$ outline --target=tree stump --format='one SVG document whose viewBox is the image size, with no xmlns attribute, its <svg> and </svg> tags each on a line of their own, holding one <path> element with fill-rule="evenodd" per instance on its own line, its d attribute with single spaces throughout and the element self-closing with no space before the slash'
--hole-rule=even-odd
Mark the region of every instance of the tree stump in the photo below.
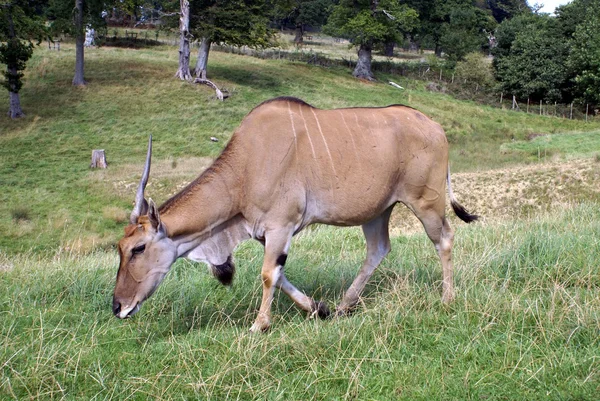
<svg viewBox="0 0 600 401">
<path fill-rule="evenodd" d="M 93 168 L 100 168 L 104 169 L 107 168 L 107 164 L 106 160 L 105 151 L 104 149 L 96 149 L 92 151 L 92 157 L 90 167 Z"/>
</svg>

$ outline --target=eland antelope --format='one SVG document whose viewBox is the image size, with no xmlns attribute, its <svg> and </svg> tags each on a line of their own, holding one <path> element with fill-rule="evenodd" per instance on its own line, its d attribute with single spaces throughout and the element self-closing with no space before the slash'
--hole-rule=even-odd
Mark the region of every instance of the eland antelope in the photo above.
<svg viewBox="0 0 600 401">
<path fill-rule="evenodd" d="M 235 270 L 231 254 L 240 241 L 253 238 L 264 245 L 264 257 L 262 268 L 262 302 L 251 332 L 268 330 L 271 320 L 271 306 L 276 288 L 283 290 L 301 309 L 324 319 L 330 314 L 325 302 L 316 302 L 287 280 L 284 269 L 292 237 L 310 224 L 319 223 L 340 226 L 361 225 L 366 239 L 367 256 L 358 275 L 345 293 L 335 314 L 344 315 L 356 305 L 368 279 L 390 249 L 388 225 L 393 207 L 399 202 L 405 204 L 421 221 L 441 260 L 442 268 L 442 301 L 448 303 L 454 298 L 452 255 L 453 232 L 445 216 L 446 184 L 452 208 L 457 216 L 467 223 L 477 219 L 459 204 L 452 193 L 448 160 L 448 143 L 442 127 L 418 111 L 402 105 L 374 108 L 317 109 L 296 98 L 282 97 L 264 102 L 252 110 L 244 119 L 221 154 L 208 169 L 181 191 L 158 207 L 144 196 L 150 168 L 152 139 L 149 140 L 147 158 L 128 226 L 118 245 L 120 261 L 113 298 L 113 312 L 119 319 L 132 316 L 159 285 L 176 259 L 182 257 L 207 263 L 215 277 L 226 286 L 231 283 Z"/>
</svg>

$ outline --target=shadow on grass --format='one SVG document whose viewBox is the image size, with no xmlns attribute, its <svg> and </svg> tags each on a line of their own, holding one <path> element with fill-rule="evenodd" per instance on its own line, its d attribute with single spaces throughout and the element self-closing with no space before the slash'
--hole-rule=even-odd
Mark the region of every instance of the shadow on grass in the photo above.
<svg viewBox="0 0 600 401">
<path fill-rule="evenodd" d="M 218 64 L 213 67 L 210 67 L 210 75 L 217 80 L 225 80 L 246 87 L 251 87 L 257 89 L 275 90 L 280 89 L 282 85 L 282 81 L 279 77 L 280 74 L 277 69 L 271 68 L 266 68 L 262 65 L 260 70 L 251 68 L 236 67 L 220 64 Z"/>
<path fill-rule="evenodd" d="M 173 335 L 184 335 L 190 332 L 217 329 L 235 328 L 244 331 L 249 329 L 258 313 L 261 297 L 261 290 L 258 265 L 251 271 L 247 271 L 235 279 L 232 288 L 224 288 L 215 280 L 208 278 L 189 291 L 183 290 L 177 294 L 168 289 L 169 294 L 163 294 L 162 300 L 154 299 L 147 302 L 161 302 L 163 306 L 153 305 L 151 310 L 135 318 L 149 318 L 157 321 L 158 325 L 167 328 L 159 333 L 153 333 L 153 337 L 160 338 Z M 411 265 L 384 267 L 377 269 L 361 295 L 365 302 L 358 305 L 352 313 L 360 313 L 363 308 L 369 308 L 372 299 L 383 293 L 391 291 L 398 280 L 407 282 L 434 291 L 441 279 L 441 271 L 424 263 L 423 267 L 415 268 Z M 319 301 L 324 301 L 333 312 L 347 289 L 358 272 L 360 266 L 355 263 L 344 263 L 332 272 L 301 277 L 290 273 L 290 280 L 301 291 Z M 307 313 L 294 305 L 290 298 L 280 291 L 276 291 L 272 309 L 274 329 L 279 325 L 285 325 L 297 319 L 307 318 Z M 202 275 L 206 272 L 199 271 L 194 274 Z M 290 270 L 295 270 L 293 265 Z"/>
</svg>

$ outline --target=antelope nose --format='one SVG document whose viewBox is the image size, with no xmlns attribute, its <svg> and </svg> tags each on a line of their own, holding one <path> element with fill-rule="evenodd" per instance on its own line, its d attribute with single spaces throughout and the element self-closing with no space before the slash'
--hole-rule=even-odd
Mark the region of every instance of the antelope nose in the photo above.
<svg viewBox="0 0 600 401">
<path fill-rule="evenodd" d="M 112 308 L 114 315 L 118 315 L 120 313 L 121 309 L 121 303 L 119 302 L 115 299 L 113 299 L 113 304 Z"/>
</svg>

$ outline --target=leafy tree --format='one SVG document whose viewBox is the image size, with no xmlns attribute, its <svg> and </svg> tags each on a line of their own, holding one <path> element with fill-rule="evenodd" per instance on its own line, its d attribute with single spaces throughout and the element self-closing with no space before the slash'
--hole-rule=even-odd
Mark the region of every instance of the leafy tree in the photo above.
<svg viewBox="0 0 600 401">
<path fill-rule="evenodd" d="M 531 13 L 531 10 L 528 5 L 526 0 L 487 0 L 487 5 L 491 11 L 494 18 L 500 23 L 505 20 L 513 18 L 524 13 L 527 14 Z"/>
<path fill-rule="evenodd" d="M 448 15 L 448 21 L 441 24 L 441 36 L 439 43 L 452 64 L 463 59 L 466 54 L 473 52 L 480 51 L 488 42 L 487 32 L 493 31 L 496 25 L 490 14 L 478 8 L 470 6 L 458 7 L 450 11 Z"/>
<path fill-rule="evenodd" d="M 111 2 L 102 0 L 49 0 L 49 4 L 46 14 L 50 23 L 49 28 L 52 35 L 63 33 L 71 35 L 75 37 L 76 41 L 75 74 L 72 82 L 74 86 L 83 86 L 87 83 L 84 78 L 84 54 L 85 26 L 90 26 L 96 29 L 105 26 L 105 22 L 101 15 L 103 11 L 110 7 Z"/>
<path fill-rule="evenodd" d="M 232 45 L 258 47 L 268 46 L 272 37 L 272 32 L 268 28 L 268 10 L 264 1 L 256 0 L 181 0 L 182 4 L 186 1 L 189 5 L 189 21 L 186 29 L 180 27 L 182 34 L 182 43 L 187 40 L 188 48 L 180 47 L 180 64 L 177 76 L 183 79 L 191 79 L 191 73 L 189 69 L 189 40 L 195 38 L 200 39 L 200 46 L 195 70 L 195 74 L 199 77 L 206 77 L 209 53 L 212 43 L 226 43 Z M 184 7 L 181 7 L 183 17 Z M 184 66 L 186 57 L 188 63 Z"/>
<path fill-rule="evenodd" d="M 406 4 L 418 10 L 420 22 L 418 29 L 411 32 L 411 36 L 420 46 L 433 49 L 438 57 L 444 52 L 453 63 L 463 58 L 467 53 L 479 50 L 486 45 L 488 33 L 495 29 L 496 23 L 486 2 L 469 0 L 406 0 Z"/>
<path fill-rule="evenodd" d="M 575 78 L 575 95 L 586 102 L 600 104 L 600 5 L 597 1 L 585 8 L 585 16 L 580 23 L 576 27 L 573 34 L 573 39 L 570 47 L 569 62 L 569 66 Z"/>
<path fill-rule="evenodd" d="M 567 94 L 568 72 L 566 65 L 569 43 L 562 35 L 557 19 L 544 14 L 524 14 L 513 19 L 504 21 L 499 27 L 496 33 L 498 44 L 493 53 L 495 57 L 493 64 L 496 78 L 500 81 L 501 90 L 521 98 L 530 98 L 538 100 L 559 101 Z"/>
<path fill-rule="evenodd" d="M 333 8 L 327 23 L 324 27 L 324 31 L 332 35 L 347 38 L 358 48 L 358 60 L 353 75 L 358 78 L 373 80 L 374 78 L 371 68 L 372 51 L 375 46 L 384 44 L 392 38 L 400 39 L 400 35 L 413 29 L 418 23 L 418 15 L 415 10 L 394 0 L 341 0 Z"/>
<path fill-rule="evenodd" d="M 303 43 L 304 30 L 306 25 L 317 26 L 322 26 L 326 21 L 333 3 L 332 0 L 274 0 L 272 6 L 274 11 L 273 18 L 281 21 L 285 24 L 292 24 L 295 29 L 295 36 L 294 41 L 297 45 Z"/>
<path fill-rule="evenodd" d="M 0 4 L 0 63 L 5 64 L 7 68 L 4 74 L 5 80 L 2 85 L 9 91 L 9 117 L 14 119 L 24 115 L 20 103 L 19 92 L 23 85 L 22 79 L 24 75 L 22 71 L 26 69 L 26 63 L 32 55 L 35 41 L 39 44 L 45 34 L 45 27 L 39 11 L 44 5 L 42 1 L 29 0 L 12 0 Z"/>
<path fill-rule="evenodd" d="M 466 55 L 462 61 L 460 61 L 456 64 L 455 71 L 457 77 L 464 79 L 468 85 L 478 85 L 484 87 L 490 87 L 495 83 L 492 67 L 489 59 L 479 52 L 474 52 Z"/>
</svg>

